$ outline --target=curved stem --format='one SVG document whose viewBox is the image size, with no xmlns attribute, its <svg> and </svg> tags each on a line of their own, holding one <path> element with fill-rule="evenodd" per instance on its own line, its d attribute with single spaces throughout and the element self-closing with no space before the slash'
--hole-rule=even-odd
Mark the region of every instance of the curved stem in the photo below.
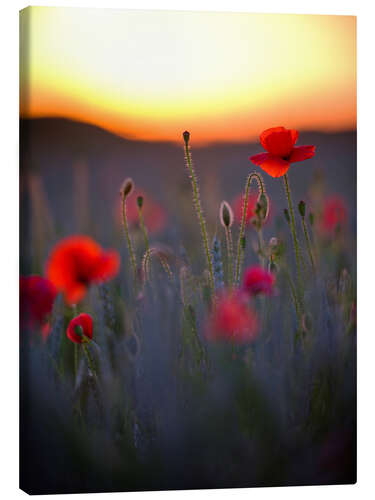
<svg viewBox="0 0 375 500">
<path fill-rule="evenodd" d="M 264 195 L 264 188 L 263 181 L 260 175 L 255 172 L 248 175 L 245 189 L 245 193 L 243 209 L 242 217 L 239 236 L 238 240 L 237 251 L 236 267 L 235 282 L 235 286 L 239 286 L 238 285 L 240 279 L 241 257 L 241 241 L 244 236 L 246 221 L 249 192 L 251 182 L 254 178 L 257 181 L 260 192 Z"/>
<path fill-rule="evenodd" d="M 204 248 L 206 255 L 207 262 L 208 266 L 210 286 L 213 294 L 215 289 L 214 286 L 213 265 L 209 247 L 206 227 L 205 220 L 203 216 L 199 198 L 199 192 L 198 185 L 194 169 L 193 168 L 188 144 L 186 141 L 185 146 L 186 163 L 190 173 L 192 186 L 193 190 L 193 197 L 196 210 L 200 223 L 203 240 Z"/>
<path fill-rule="evenodd" d="M 304 217 L 302 217 L 302 222 L 304 234 L 309 255 L 312 268 L 312 269 L 315 275 L 315 265 L 313 256 L 312 251 L 310 239 L 308 234 Z"/>
<path fill-rule="evenodd" d="M 292 203 L 287 173 L 283 176 L 284 180 L 284 183 L 288 201 L 289 209 L 291 220 L 291 227 L 294 247 L 296 259 L 297 269 L 298 281 L 300 287 L 302 278 L 301 273 L 301 267 L 300 254 L 298 242 L 296 232 L 296 227 L 295 222 L 294 211 Z"/>
<path fill-rule="evenodd" d="M 230 288 L 233 286 L 233 244 L 232 235 L 230 227 L 225 226 L 226 243 L 227 247 L 228 270 L 228 284 Z"/>
</svg>

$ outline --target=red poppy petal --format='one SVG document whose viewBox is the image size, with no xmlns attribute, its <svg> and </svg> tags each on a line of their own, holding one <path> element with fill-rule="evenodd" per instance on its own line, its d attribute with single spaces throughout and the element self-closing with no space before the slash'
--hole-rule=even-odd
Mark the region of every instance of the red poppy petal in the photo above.
<svg viewBox="0 0 375 500">
<path fill-rule="evenodd" d="M 78 316 L 79 320 L 79 324 L 81 325 L 83 330 L 83 334 L 87 337 L 91 339 L 93 335 L 93 321 L 91 316 L 87 314 L 83 313 Z"/>
<path fill-rule="evenodd" d="M 92 278 L 96 280 L 98 279 L 102 280 L 106 280 L 114 277 L 117 273 L 119 269 L 120 265 L 120 259 L 119 254 L 115 251 L 108 251 L 102 253 L 98 259 L 92 274 Z"/>
<path fill-rule="evenodd" d="M 296 141 L 298 137 L 298 132 L 294 130 L 288 130 L 283 127 L 276 127 L 274 128 L 268 129 L 261 134 L 260 140 L 264 148 L 270 153 L 276 156 L 284 157 L 289 156 Z"/>
<path fill-rule="evenodd" d="M 72 341 L 76 343 L 82 343 L 84 338 L 75 331 L 77 326 L 82 326 L 83 335 L 91 339 L 93 334 L 93 322 L 91 316 L 85 313 L 81 313 L 76 317 L 71 320 L 68 326 L 67 333 L 68 338 Z"/>
<path fill-rule="evenodd" d="M 69 305 L 78 304 L 84 297 L 85 296 L 87 287 L 83 284 L 75 283 L 70 286 L 66 290 L 65 295 L 66 301 Z"/>
<path fill-rule="evenodd" d="M 261 166 L 267 159 L 271 157 L 272 156 L 268 153 L 262 153 L 249 157 L 249 160 L 252 162 L 256 165 Z"/>
<path fill-rule="evenodd" d="M 298 139 L 299 135 L 299 132 L 296 130 L 292 129 L 290 130 L 289 130 L 293 146 L 294 146 L 294 145 Z"/>
<path fill-rule="evenodd" d="M 268 139 L 271 134 L 276 133 L 284 132 L 285 130 L 285 128 L 280 126 L 281 127 L 274 127 L 264 130 L 260 135 L 260 141 L 262 145 L 265 149 L 268 149 L 267 144 Z"/>
<path fill-rule="evenodd" d="M 302 161 L 313 157 L 315 154 L 315 146 L 311 145 L 307 145 L 309 146 L 300 146 L 294 147 L 291 154 L 289 158 L 290 163 Z"/>
<path fill-rule="evenodd" d="M 249 158 L 252 162 L 259 166 L 270 175 L 273 177 L 279 177 L 283 175 L 288 171 L 290 164 L 289 162 L 282 159 L 277 156 L 274 156 L 268 153 L 263 153 Z"/>
</svg>

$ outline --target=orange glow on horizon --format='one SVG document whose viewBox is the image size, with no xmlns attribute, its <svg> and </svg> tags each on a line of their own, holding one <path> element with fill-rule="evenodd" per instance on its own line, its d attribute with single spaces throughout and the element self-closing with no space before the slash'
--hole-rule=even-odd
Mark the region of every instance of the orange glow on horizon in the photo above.
<svg viewBox="0 0 375 500">
<path fill-rule="evenodd" d="M 325 16 L 144 11 L 31 7 L 20 14 L 24 35 L 21 39 L 21 117 L 44 117 L 59 116 L 94 124 L 122 136 L 134 139 L 180 141 L 182 130 L 189 129 L 196 144 L 217 141 L 247 141 L 255 139 L 263 129 L 277 125 L 304 130 L 336 131 L 356 128 L 356 21 L 354 17 L 340 16 Z M 30 29 L 27 37 L 27 22 Z"/>
</svg>

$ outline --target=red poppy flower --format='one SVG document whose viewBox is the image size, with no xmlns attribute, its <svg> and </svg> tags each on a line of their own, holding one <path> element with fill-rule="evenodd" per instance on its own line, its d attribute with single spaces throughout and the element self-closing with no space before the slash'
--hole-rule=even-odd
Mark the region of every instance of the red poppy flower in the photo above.
<svg viewBox="0 0 375 500">
<path fill-rule="evenodd" d="M 246 225 L 250 224 L 251 220 L 255 215 L 255 211 L 256 205 L 258 198 L 259 194 L 254 192 L 249 194 L 247 206 L 247 211 L 246 215 L 245 220 Z M 235 218 L 239 223 L 242 221 L 244 198 L 245 198 L 243 194 L 239 194 L 235 199 L 232 204 Z M 270 215 L 272 218 L 272 209 L 269 201 L 270 207 L 269 205 L 268 215 L 266 221 L 267 224 L 270 220 Z"/>
<path fill-rule="evenodd" d="M 67 337 L 73 342 L 81 344 L 81 343 L 89 341 L 86 339 L 92 339 L 93 333 L 93 321 L 91 316 L 85 313 L 81 313 L 76 317 L 71 320 L 68 326 L 67 331 Z"/>
<path fill-rule="evenodd" d="M 342 228 L 346 226 L 348 217 L 348 213 L 346 204 L 344 200 L 338 196 L 332 196 L 326 200 L 324 204 L 323 211 L 320 223 L 320 228 L 322 233 L 330 234 L 334 233 L 337 228 L 340 227 Z"/>
<path fill-rule="evenodd" d="M 143 206 L 142 208 L 144 221 L 149 233 L 157 233 L 161 231 L 165 228 L 167 220 L 167 215 L 165 209 L 158 203 L 154 200 L 146 193 L 143 190 L 135 188 L 131 195 L 126 198 L 126 205 L 127 219 L 130 227 L 139 227 L 139 220 L 137 200 L 138 197 L 143 197 Z M 122 221 L 122 209 L 121 202 L 119 208 L 116 204 L 116 209 L 119 215 L 119 221 Z"/>
<path fill-rule="evenodd" d="M 26 328 L 41 328 L 45 332 L 43 325 L 48 315 L 51 313 L 57 293 L 56 288 L 52 282 L 45 278 L 35 275 L 20 277 L 20 319 L 21 329 Z"/>
<path fill-rule="evenodd" d="M 206 335 L 209 340 L 218 341 L 230 341 L 238 343 L 244 343 L 252 341 L 256 337 L 258 329 L 258 322 L 256 314 L 246 303 L 240 293 L 225 294 L 225 293 L 217 298 L 215 309 L 209 318 L 206 327 Z"/>
<path fill-rule="evenodd" d="M 82 300 L 86 292 L 88 286 L 92 283 L 98 283 L 109 280 L 117 274 L 120 264 L 120 258 L 118 253 L 114 251 L 104 251 L 95 241 L 88 237 L 84 236 L 73 236 L 64 239 L 57 244 L 52 251 L 49 257 L 46 268 L 46 273 L 49 279 L 53 282 L 55 286 L 65 294 L 66 301 L 70 304 L 75 304 Z"/>
<path fill-rule="evenodd" d="M 253 267 L 249 268 L 245 271 L 243 281 L 243 288 L 249 295 L 265 294 L 269 295 L 272 294 L 273 289 L 275 281 L 274 275 L 270 272 L 258 266 Z"/>
<path fill-rule="evenodd" d="M 279 177 L 285 175 L 289 168 L 291 163 L 302 161 L 313 157 L 315 153 L 315 146 L 310 145 L 306 146 L 295 146 L 298 136 L 298 131 L 292 129 L 288 130 L 283 127 L 275 127 L 263 131 L 260 137 L 260 141 L 267 153 L 263 153 L 252 156 L 249 158 L 254 164 L 259 166 L 270 175 L 273 177 Z"/>
</svg>

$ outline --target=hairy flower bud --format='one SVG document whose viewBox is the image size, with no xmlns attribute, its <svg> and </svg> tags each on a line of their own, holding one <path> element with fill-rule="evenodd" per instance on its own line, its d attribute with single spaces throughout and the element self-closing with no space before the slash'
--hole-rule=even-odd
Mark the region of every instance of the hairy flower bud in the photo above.
<svg viewBox="0 0 375 500">
<path fill-rule="evenodd" d="M 305 217 L 306 205 L 304 201 L 302 200 L 301 200 L 298 205 L 298 209 L 301 216 L 301 217 Z"/>
<path fill-rule="evenodd" d="M 263 191 L 259 196 L 257 201 L 256 212 L 260 219 L 264 222 L 265 222 L 268 216 L 269 210 L 269 200 L 267 195 Z"/>
<path fill-rule="evenodd" d="M 137 199 L 137 204 L 140 209 L 142 208 L 144 199 L 143 196 L 138 196 Z"/>
<path fill-rule="evenodd" d="M 188 131 L 184 131 L 183 134 L 183 138 L 185 142 L 186 145 L 188 145 L 190 137 L 190 133 Z"/>
<path fill-rule="evenodd" d="M 234 218 L 232 209 L 229 204 L 228 202 L 224 201 L 223 200 L 220 206 L 220 221 L 223 226 L 228 228 L 232 226 Z"/>
<path fill-rule="evenodd" d="M 124 197 L 126 197 L 130 195 L 133 191 L 135 186 L 133 180 L 130 178 L 126 178 L 124 182 L 123 182 L 120 190 L 120 194 Z"/>
</svg>

